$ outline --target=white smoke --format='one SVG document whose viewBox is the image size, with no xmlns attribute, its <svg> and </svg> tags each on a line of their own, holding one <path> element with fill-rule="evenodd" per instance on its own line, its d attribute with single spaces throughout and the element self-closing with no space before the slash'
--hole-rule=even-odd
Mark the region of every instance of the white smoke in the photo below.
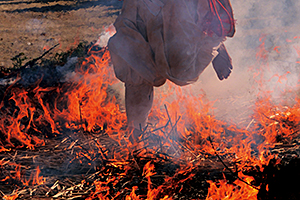
<svg viewBox="0 0 300 200">
<path fill-rule="evenodd" d="M 243 126 L 247 126 L 251 120 L 251 115 L 256 101 L 265 90 L 272 91 L 271 94 L 274 100 L 280 100 L 284 91 L 288 90 L 299 84 L 300 76 L 299 78 L 300 55 L 300 24 L 298 8 L 300 8 L 300 1 L 296 0 L 246 0 L 242 1 L 238 0 L 231 0 L 235 18 L 237 20 L 236 27 L 236 35 L 232 38 L 228 38 L 225 44 L 232 58 L 234 67 L 233 71 L 227 80 L 219 81 L 215 72 L 210 65 L 200 76 L 198 82 L 192 85 L 183 87 L 183 90 L 190 91 L 195 95 L 205 93 L 206 98 L 210 101 L 215 101 L 214 106 L 214 115 L 220 119 Z M 258 62 L 256 56 L 263 41 L 267 57 L 263 62 Z M 99 46 L 105 45 L 110 36 L 107 32 L 102 34 L 99 39 Z M 159 98 L 159 94 L 170 90 L 167 85 L 155 89 L 155 97 Z M 254 73 L 263 73 L 263 84 L 258 84 L 259 76 L 254 78 Z M 116 86 L 123 93 L 122 85 L 121 83 Z M 173 95 L 170 100 L 177 97 Z"/>
<path fill-rule="evenodd" d="M 198 82 L 190 86 L 194 94 L 200 93 L 204 92 L 209 101 L 216 101 L 214 105 L 215 109 L 213 111 L 217 118 L 243 126 L 247 126 L 251 120 L 250 116 L 254 107 L 254 104 L 263 92 L 267 90 L 272 91 L 273 100 L 281 100 L 283 91 L 286 91 L 298 84 L 299 76 L 300 59 L 296 49 L 300 49 L 300 30 L 300 15 L 298 11 L 300 6 L 300 1 L 296 0 L 246 0 L 242 1 L 238 0 L 231 0 L 235 18 L 237 20 L 236 29 L 236 35 L 232 38 L 228 38 L 225 44 L 232 58 L 234 67 L 233 72 L 227 80 L 219 81 L 211 65 L 201 74 Z M 263 41 L 267 56 L 266 62 L 258 62 L 256 56 Z M 264 84 L 261 85 L 257 83 L 259 76 L 254 79 L 254 73 L 262 68 Z M 294 96 L 289 96 L 289 98 L 294 98 Z M 158 88 L 157 92 L 162 90 Z"/>
<path fill-rule="evenodd" d="M 114 26 L 113 25 L 112 23 L 111 25 L 108 25 L 110 26 L 104 28 L 104 31 L 99 34 L 99 37 L 96 43 L 94 44 L 97 45 L 100 47 L 106 47 L 108 44 L 109 39 L 114 35 L 116 31 Z"/>
</svg>

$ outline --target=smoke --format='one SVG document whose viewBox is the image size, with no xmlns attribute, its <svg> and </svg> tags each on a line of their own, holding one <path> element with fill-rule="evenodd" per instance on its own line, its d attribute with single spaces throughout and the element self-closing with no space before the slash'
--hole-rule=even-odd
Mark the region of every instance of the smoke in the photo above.
<svg viewBox="0 0 300 200">
<path fill-rule="evenodd" d="M 251 116 L 256 101 L 264 95 L 265 91 L 269 91 L 272 98 L 275 102 L 280 102 L 283 97 L 293 99 L 298 91 L 294 88 L 299 85 L 300 45 L 300 25 L 298 8 L 300 7 L 300 1 L 296 0 L 246 0 L 242 1 L 238 0 L 231 0 L 232 5 L 236 22 L 236 33 L 234 37 L 226 40 L 225 44 L 232 59 L 234 68 L 228 79 L 220 81 L 211 65 L 201 74 L 198 81 L 191 85 L 182 87 L 187 96 L 191 90 L 194 95 L 202 95 L 204 93 L 207 100 L 213 102 L 213 114 L 219 119 L 242 126 L 247 126 L 251 120 Z M 169 84 L 163 86 L 155 89 L 155 97 L 160 98 L 160 93 L 167 93 L 170 91 Z M 177 98 L 175 94 L 168 99 L 171 101 Z M 287 91 L 293 91 L 292 95 L 287 96 Z M 122 86 L 118 85 L 119 89 Z"/>
<path fill-rule="evenodd" d="M 227 80 L 219 81 L 211 65 L 200 75 L 198 82 L 190 86 L 194 94 L 205 92 L 208 101 L 215 101 L 213 111 L 217 118 L 243 126 L 246 126 L 251 120 L 250 115 L 252 114 L 255 101 L 263 95 L 264 91 L 271 91 L 272 99 L 276 101 L 282 100 L 282 94 L 287 95 L 286 90 L 293 90 L 295 93 L 294 87 L 299 84 L 299 67 L 300 37 L 300 25 L 298 9 L 300 5 L 300 1 L 294 0 L 266 0 L 262 1 L 256 0 L 247 0 L 243 1 L 235 0 L 231 1 L 236 21 L 236 35 L 232 38 L 228 38 L 225 44 L 232 58 L 234 67 L 233 72 Z M 255 74 L 259 76 L 254 77 Z"/>
</svg>

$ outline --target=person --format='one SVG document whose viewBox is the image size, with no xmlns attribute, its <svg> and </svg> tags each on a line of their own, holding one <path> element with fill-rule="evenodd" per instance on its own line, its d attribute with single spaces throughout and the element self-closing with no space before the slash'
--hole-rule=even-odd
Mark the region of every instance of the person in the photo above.
<svg viewBox="0 0 300 200">
<path fill-rule="evenodd" d="M 212 62 L 214 68 L 220 80 L 226 79 L 230 75 L 232 68 L 232 63 L 224 44 L 226 37 L 232 37 L 235 33 L 235 25 L 232 8 L 229 0 L 124 0 L 121 12 L 114 24 L 117 33 L 109 39 L 108 46 L 116 77 L 125 83 L 125 106 L 128 124 L 131 129 L 138 130 L 145 128 L 147 121 L 148 115 L 151 109 L 153 101 L 153 86 L 158 87 L 164 84 L 167 79 L 180 86 L 183 86 L 195 82 L 206 67 Z"/>
</svg>

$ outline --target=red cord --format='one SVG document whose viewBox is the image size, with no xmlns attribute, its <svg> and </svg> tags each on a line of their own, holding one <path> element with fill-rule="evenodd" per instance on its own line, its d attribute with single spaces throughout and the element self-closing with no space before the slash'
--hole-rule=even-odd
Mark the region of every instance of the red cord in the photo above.
<svg viewBox="0 0 300 200">
<path fill-rule="evenodd" d="M 214 14 L 212 15 L 216 15 L 221 25 L 222 34 L 223 36 L 226 35 L 222 20 L 217 9 L 216 3 L 218 3 L 221 8 L 225 11 L 228 16 L 230 21 L 229 20 L 230 26 L 230 30 L 227 32 L 229 33 L 233 30 L 234 22 L 234 21 L 231 16 L 229 12 L 223 5 L 219 0 L 209 0 L 209 4 L 211 11 Z"/>
</svg>

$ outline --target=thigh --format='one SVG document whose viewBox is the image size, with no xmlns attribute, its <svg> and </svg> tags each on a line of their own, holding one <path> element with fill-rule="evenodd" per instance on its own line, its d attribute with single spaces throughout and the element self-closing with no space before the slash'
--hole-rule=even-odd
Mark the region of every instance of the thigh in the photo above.
<svg viewBox="0 0 300 200">
<path fill-rule="evenodd" d="M 116 29 L 116 33 L 109 41 L 108 45 L 111 56 L 112 61 L 117 78 L 124 82 L 130 82 L 134 84 L 139 84 L 144 80 L 153 85 L 156 86 L 163 84 L 165 82 L 165 78 L 161 77 L 156 70 L 153 54 L 152 50 L 145 36 L 138 27 L 137 23 L 138 7 L 137 3 L 130 5 L 129 1 L 127 1 L 122 10 L 122 14 L 117 18 L 115 25 Z M 141 21 L 138 23 L 142 23 Z M 136 2 L 135 0 L 132 1 Z"/>
</svg>

